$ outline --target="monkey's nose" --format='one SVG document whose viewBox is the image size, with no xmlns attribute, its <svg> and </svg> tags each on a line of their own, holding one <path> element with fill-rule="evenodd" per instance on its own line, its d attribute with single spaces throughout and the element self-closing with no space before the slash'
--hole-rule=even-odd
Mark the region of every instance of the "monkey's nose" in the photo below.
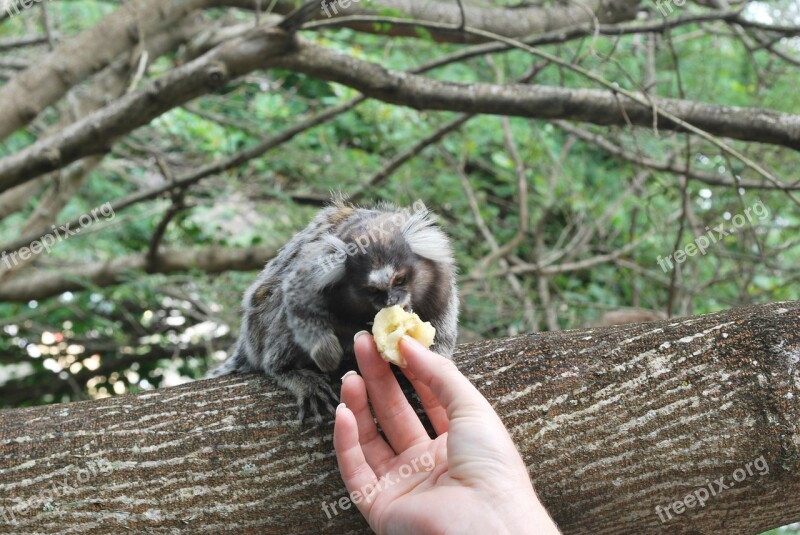
<svg viewBox="0 0 800 535">
<path fill-rule="evenodd" d="M 411 300 L 409 294 L 404 294 L 398 293 L 396 294 L 390 294 L 386 302 L 386 306 L 390 307 L 393 306 L 400 306 L 405 312 L 410 312 L 411 308 Z"/>
</svg>

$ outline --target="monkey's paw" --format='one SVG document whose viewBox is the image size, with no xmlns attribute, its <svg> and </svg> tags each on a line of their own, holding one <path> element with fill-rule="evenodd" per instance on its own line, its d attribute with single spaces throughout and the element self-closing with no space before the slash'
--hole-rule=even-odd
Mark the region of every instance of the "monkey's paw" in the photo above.
<svg viewBox="0 0 800 535">
<path fill-rule="evenodd" d="M 327 376 L 311 370 L 296 370 L 292 388 L 295 392 L 299 404 L 298 421 L 301 425 L 306 417 L 310 417 L 316 424 L 321 424 L 325 415 L 331 415 L 335 413 L 335 407 L 339 403 L 339 399 L 328 382 Z"/>
<path fill-rule="evenodd" d="M 336 336 L 331 332 L 326 332 L 320 338 L 313 347 L 310 354 L 311 358 L 321 371 L 326 372 L 332 372 L 337 370 L 343 355 L 343 350 Z"/>
</svg>

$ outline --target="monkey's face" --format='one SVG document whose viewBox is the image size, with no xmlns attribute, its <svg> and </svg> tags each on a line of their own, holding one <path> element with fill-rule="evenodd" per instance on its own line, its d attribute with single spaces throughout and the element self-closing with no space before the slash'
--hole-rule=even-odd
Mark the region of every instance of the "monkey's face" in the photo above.
<svg viewBox="0 0 800 535">
<path fill-rule="evenodd" d="M 389 248 L 386 244 L 375 243 L 361 254 L 353 255 L 346 260 L 345 273 L 338 287 L 332 292 L 330 304 L 340 317 L 346 317 L 360 324 L 367 324 L 372 321 L 376 313 L 383 308 L 396 305 L 408 310 L 413 309 L 413 300 L 412 291 L 415 273 L 415 257 L 411 251 L 401 243 L 394 242 Z"/>
<path fill-rule="evenodd" d="M 408 312 L 411 308 L 410 280 L 413 273 L 411 266 L 396 267 L 388 264 L 382 268 L 370 271 L 364 282 L 364 293 L 368 298 L 375 312 L 385 307 L 398 305 Z"/>
</svg>

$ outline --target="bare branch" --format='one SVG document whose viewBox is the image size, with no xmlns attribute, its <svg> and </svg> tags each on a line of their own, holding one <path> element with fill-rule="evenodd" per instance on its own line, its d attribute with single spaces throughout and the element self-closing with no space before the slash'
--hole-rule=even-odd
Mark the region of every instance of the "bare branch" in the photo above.
<svg viewBox="0 0 800 535">
<path fill-rule="evenodd" d="M 89 287 L 105 287 L 123 282 L 132 271 L 156 273 L 174 273 L 192 270 L 199 270 L 209 273 L 220 273 L 228 271 L 247 271 L 260 269 L 277 252 L 278 246 L 260 246 L 241 248 L 214 247 L 203 249 L 163 249 L 148 263 L 148 252 L 75 267 L 63 267 L 57 271 L 47 272 L 35 272 L 25 276 L 20 276 L 0 285 L 0 302 L 27 302 L 33 299 L 39 300 L 58 295 L 67 291 L 79 291 Z"/>
<path fill-rule="evenodd" d="M 458 32 L 458 28 L 465 18 L 471 25 L 503 35 L 521 37 L 552 31 L 584 22 L 594 23 L 595 19 L 608 23 L 634 19 L 640 2 L 636 0 L 590 0 L 543 6 L 533 5 L 521 5 L 515 8 L 480 6 L 465 4 L 463 19 L 460 5 L 452 2 L 435 2 L 412 0 L 374 0 L 360 3 L 353 2 L 344 10 L 337 2 L 331 2 L 329 9 L 324 9 L 317 0 L 315 18 L 322 20 L 327 25 L 343 25 L 361 32 L 387 34 L 382 30 L 377 30 L 371 23 L 360 23 L 351 19 L 344 21 L 347 17 L 362 15 L 366 16 L 383 14 L 387 11 L 399 13 L 413 19 L 449 24 L 454 28 L 438 28 L 431 31 L 432 38 L 441 42 L 484 42 L 487 38 Z M 395 26 L 389 31 L 388 35 L 399 36 L 420 37 L 413 27 Z M 253 9 L 253 0 L 217 0 L 216 4 Z M 295 1 L 283 0 L 276 3 L 274 12 L 287 14 L 298 6 Z M 311 27 L 317 23 L 311 22 L 303 28 Z"/>
<path fill-rule="evenodd" d="M 35 36 L 30 36 L 18 38 L 10 38 L 0 39 L 0 51 L 5 51 L 19 48 L 44 44 L 48 44 L 48 35 L 37 35 Z"/>
<path fill-rule="evenodd" d="M 174 24 L 192 10 L 204 6 L 209 0 L 175 0 L 165 3 L 158 0 L 134 0 L 123 4 L 96 24 L 77 36 L 65 41 L 34 65 L 0 88 L 0 139 L 4 138 L 17 129 L 29 123 L 44 109 L 64 96 L 69 89 L 110 64 L 119 54 L 131 48 L 139 33 L 130 29 L 139 27 L 149 35 Z"/>
<path fill-rule="evenodd" d="M 576 89 L 518 84 L 461 84 L 428 79 L 420 76 L 388 70 L 379 65 L 340 54 L 304 40 L 296 51 L 276 59 L 274 63 L 278 66 L 354 87 L 370 97 L 419 109 L 461 111 L 541 118 L 558 118 L 583 121 L 604 125 L 626 123 L 620 112 L 620 105 L 634 125 L 648 127 L 652 125 L 653 111 L 651 106 L 627 99 L 610 91 L 593 89 Z M 800 150 L 800 116 L 763 109 L 713 105 L 675 99 L 654 99 L 659 111 L 673 115 L 714 135 L 781 145 Z M 668 119 L 661 119 L 660 129 L 681 130 L 681 126 Z"/>
<path fill-rule="evenodd" d="M 404 164 L 415 157 L 426 148 L 436 143 L 452 132 L 457 130 L 470 119 L 475 116 L 473 114 L 461 114 L 456 117 L 448 121 L 407 149 L 399 153 L 389 160 L 376 172 L 367 179 L 360 187 L 358 191 L 348 197 L 354 202 L 361 198 L 368 192 L 369 188 L 373 187 L 382 183 L 393 173 Z"/>
<path fill-rule="evenodd" d="M 520 155 L 510 129 L 510 123 L 508 117 L 501 118 L 505 143 L 508 151 L 515 165 L 515 169 L 517 176 L 517 193 L 519 208 L 519 225 L 517 231 L 511 240 L 499 247 L 480 261 L 481 270 L 483 270 L 494 260 L 505 256 L 514 251 L 523 240 L 528 230 L 529 223 L 528 196 L 528 191 L 526 175 L 527 170 Z"/>
<path fill-rule="evenodd" d="M 713 105 L 675 99 L 646 99 L 636 93 L 590 89 L 571 89 L 520 84 L 460 84 L 429 79 L 415 75 L 387 70 L 382 66 L 338 53 L 300 38 L 292 52 L 285 33 L 259 27 L 247 35 L 224 44 L 192 62 L 67 129 L 59 135 L 40 141 L 28 148 L 0 161 L 0 192 L 84 156 L 104 150 L 110 141 L 169 109 L 218 86 L 227 79 L 260 67 L 277 66 L 351 86 L 374 98 L 419 109 L 431 109 L 544 118 L 558 118 L 591 122 L 598 124 L 625 124 L 627 120 L 637 126 L 651 126 L 654 114 L 661 114 L 660 128 L 679 130 L 688 128 L 721 147 L 727 147 L 711 136 L 725 136 L 737 139 L 777 144 L 800 150 L 800 116 L 763 109 Z M 732 150 L 735 156 L 767 177 L 772 176 L 752 161 Z"/>
<path fill-rule="evenodd" d="M 663 171 L 679 175 L 686 174 L 688 177 L 713 186 L 743 187 L 749 189 L 800 191 L 800 183 L 796 182 L 775 184 L 767 182 L 758 182 L 751 180 L 744 180 L 730 179 L 720 174 L 694 169 L 687 169 L 669 161 L 663 162 L 638 155 L 610 141 L 606 137 L 593 133 L 588 130 L 564 121 L 557 120 L 551 122 L 556 126 L 584 141 L 592 143 L 609 153 L 635 164 L 659 171 Z"/>
</svg>

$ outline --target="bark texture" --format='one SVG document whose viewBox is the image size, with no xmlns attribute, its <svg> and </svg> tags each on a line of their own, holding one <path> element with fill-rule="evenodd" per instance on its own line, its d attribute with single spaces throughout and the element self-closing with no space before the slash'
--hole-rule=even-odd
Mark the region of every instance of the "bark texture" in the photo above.
<svg viewBox="0 0 800 535">
<path fill-rule="evenodd" d="M 460 346 L 456 359 L 463 371 L 495 405 L 524 456 L 540 496 L 565 533 L 756 533 L 800 519 L 799 480 L 800 301 L 742 308 L 705 316 L 607 328 L 537 334 Z M 314 428 L 294 426 L 295 402 L 261 376 L 249 375 L 210 380 L 115 399 L 6 411 L 0 417 L 0 531 L 4 533 L 248 533 L 365 533 L 367 527 L 353 507 L 327 518 L 322 506 L 346 495 L 332 455 L 331 421 Z M 673 503 L 710 486 L 715 490 L 701 508 L 696 502 L 679 515 Z M 660 519 L 655 507 L 671 507 L 671 518 Z"/>
</svg>

